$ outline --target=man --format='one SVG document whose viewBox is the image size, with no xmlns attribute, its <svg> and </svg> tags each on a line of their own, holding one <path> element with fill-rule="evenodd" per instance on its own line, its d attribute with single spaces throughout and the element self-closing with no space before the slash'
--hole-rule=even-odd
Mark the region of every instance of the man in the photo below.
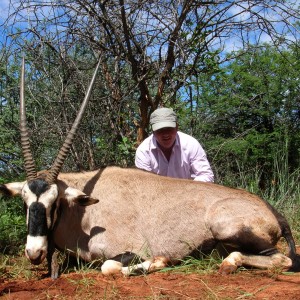
<svg viewBox="0 0 300 300">
<path fill-rule="evenodd" d="M 214 176 L 204 150 L 197 140 L 191 136 L 178 131 L 177 117 L 174 111 L 169 108 L 158 108 L 150 115 L 150 123 L 152 127 L 153 133 L 141 143 L 137 149 L 135 157 L 135 163 L 136 167 L 142 169 L 150 171 L 154 173 L 170 177 L 192 179 L 197 181 L 212 182 L 214 181 Z"/>
</svg>

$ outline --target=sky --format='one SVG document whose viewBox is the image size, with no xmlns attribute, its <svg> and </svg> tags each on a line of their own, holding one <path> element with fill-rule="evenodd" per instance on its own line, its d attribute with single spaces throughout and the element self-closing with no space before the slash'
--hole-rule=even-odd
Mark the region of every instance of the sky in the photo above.
<svg viewBox="0 0 300 300">
<path fill-rule="evenodd" d="M 1 0 L 0 3 L 0 20 L 3 21 L 8 14 L 9 1 L 7 0 Z"/>
<path fill-rule="evenodd" d="M 252 35 L 252 40 L 254 41 L 258 39 L 260 43 L 268 43 L 272 41 L 270 36 L 266 33 L 259 33 L 254 31 L 249 33 L 250 38 Z M 235 6 L 230 9 L 230 13 L 233 15 L 239 14 L 235 21 L 244 21 L 248 19 L 250 15 L 250 14 L 246 12 L 244 13 L 238 14 L 241 10 L 241 8 Z M 228 39 L 226 42 L 226 46 L 229 51 L 232 50 L 237 50 L 241 48 L 242 47 L 241 42 L 233 37 L 232 39 Z M 275 16 L 273 12 L 267 14 L 268 18 L 274 22 L 273 24 L 277 31 L 280 32 L 284 32 L 285 28 L 281 25 L 283 24 L 278 24 L 278 15 Z M 284 33 L 284 35 L 288 38 L 293 41 L 295 41 L 295 35 L 300 36 L 300 32 L 299 32 L 295 29 L 293 35 L 290 31 L 290 33 Z M 295 8 L 300 7 L 300 0 L 290 0 L 293 4 L 293 8 Z"/>
<path fill-rule="evenodd" d="M 240 40 L 238 39 L 232 34 L 230 37 L 227 37 L 224 44 L 226 48 L 224 52 L 229 52 L 233 50 L 237 50 L 241 49 L 242 45 Z M 3 27 L 3 23 L 7 16 L 9 12 L 9 0 L 0 0 L 0 26 L 2 25 Z M 270 36 L 264 33 L 259 36 L 259 41 L 263 43 L 264 42 L 269 42 L 271 41 Z M 242 13 L 244 14 L 239 14 L 237 18 L 236 17 L 236 21 L 247 20 L 249 17 L 249 13 Z M 229 11 L 228 13 L 233 15 L 239 13 L 240 9 L 242 9 L 237 6 L 233 6 Z M 300 6 L 300 0 L 292 0 L 293 4 L 293 7 L 297 7 Z M 249 34 L 253 40 L 257 39 L 258 35 L 254 32 L 250 32 Z M 3 42 L 3 33 L 1 38 L 1 35 L 0 37 L 0 42 L 4 43 Z M 282 30 L 283 28 L 278 27 L 278 25 L 276 25 L 278 30 Z M 293 40 L 294 38 L 291 34 L 289 37 Z M 19 1 L 15 0 L 14 1 L 18 3 L 18 2 Z M 276 22 L 276 20 L 274 17 L 274 22 Z M 269 17 L 273 17 L 270 14 Z M 299 33 L 297 33 L 298 35 L 299 37 Z M 272 2 L 274 1 L 269 1 Z M 1 34 L 1 30 L 0 33 Z"/>
</svg>

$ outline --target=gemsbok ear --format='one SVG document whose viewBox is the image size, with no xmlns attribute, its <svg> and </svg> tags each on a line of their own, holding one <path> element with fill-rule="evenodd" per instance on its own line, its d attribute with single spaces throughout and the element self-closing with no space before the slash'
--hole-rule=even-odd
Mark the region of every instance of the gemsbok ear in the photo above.
<svg viewBox="0 0 300 300">
<path fill-rule="evenodd" d="M 99 200 L 94 198 L 89 197 L 91 196 L 86 195 L 83 195 L 79 196 L 75 198 L 74 198 L 73 202 L 81 206 L 87 206 L 95 204 L 99 202 Z"/>
<path fill-rule="evenodd" d="M 99 200 L 91 197 L 85 194 L 81 191 L 71 187 L 67 187 L 64 192 L 64 196 L 63 197 L 69 202 L 73 202 L 81 206 L 88 206 L 99 202 Z"/>
<path fill-rule="evenodd" d="M 0 187 L 0 193 L 6 196 L 12 197 L 21 195 L 22 188 L 23 188 L 26 181 L 22 181 L 24 182 L 14 182 L 5 184 L 1 184 Z"/>
</svg>

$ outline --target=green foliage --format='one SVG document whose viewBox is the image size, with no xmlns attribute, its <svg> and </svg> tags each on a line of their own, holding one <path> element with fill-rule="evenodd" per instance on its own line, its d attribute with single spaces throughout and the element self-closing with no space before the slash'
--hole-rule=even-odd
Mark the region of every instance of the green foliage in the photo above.
<svg viewBox="0 0 300 300">
<path fill-rule="evenodd" d="M 7 198 L 7 200 L 3 196 L 0 200 L 0 252 L 5 253 L 18 253 L 20 249 L 24 246 L 25 242 L 26 232 L 26 225 L 25 214 L 23 205 L 23 201 L 19 198 Z"/>
<path fill-rule="evenodd" d="M 194 101 L 188 103 L 185 119 L 190 118 L 192 113 L 193 123 L 185 123 L 184 129 L 189 126 L 193 134 L 205 147 L 217 177 L 217 182 L 232 186 L 249 187 L 255 192 L 263 192 L 269 189 L 277 174 L 279 170 L 274 166 L 279 162 L 278 153 L 284 153 L 287 160 L 280 167 L 288 166 L 288 174 L 293 174 L 300 166 L 299 147 L 299 130 L 300 126 L 299 109 L 299 89 L 298 85 L 300 66 L 297 48 L 284 49 L 280 52 L 275 48 L 266 45 L 259 49 L 253 47 L 244 55 L 222 67 L 221 71 L 212 75 L 202 74 L 194 81 L 195 89 Z"/>
<path fill-rule="evenodd" d="M 0 79 L 1 83 L 0 90 L 0 177 L 4 176 L 6 177 L 20 175 L 22 167 L 22 162 L 18 145 L 19 143 L 19 133 L 18 122 L 19 114 L 17 105 L 19 96 L 18 89 L 18 78 L 15 77 L 15 73 L 16 67 L 14 62 L 8 62 L 3 59 L 0 63 Z"/>
<path fill-rule="evenodd" d="M 107 141 L 100 137 L 95 139 L 96 145 L 96 150 L 97 152 L 96 157 L 99 157 L 99 161 L 102 161 L 101 166 L 106 165 L 111 165 L 109 164 L 124 166 L 124 167 L 133 165 L 134 157 L 135 154 L 134 143 L 129 137 L 124 136 L 119 140 L 109 140 Z"/>
</svg>

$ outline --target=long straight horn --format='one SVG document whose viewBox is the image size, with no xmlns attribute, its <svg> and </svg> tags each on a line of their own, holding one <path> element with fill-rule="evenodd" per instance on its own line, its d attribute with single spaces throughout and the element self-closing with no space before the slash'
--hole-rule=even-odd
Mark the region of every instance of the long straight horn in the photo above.
<svg viewBox="0 0 300 300">
<path fill-rule="evenodd" d="M 100 59 L 95 70 L 88 89 L 79 111 L 75 120 L 66 138 L 64 143 L 59 152 L 47 176 L 47 182 L 51 184 L 54 183 L 61 169 L 71 147 L 73 140 L 74 140 L 77 129 L 82 118 L 91 93 L 92 89 L 97 73 L 98 69 L 100 65 Z"/>
<path fill-rule="evenodd" d="M 31 152 L 30 147 L 29 136 L 26 123 L 26 115 L 24 97 L 25 74 L 25 60 L 23 56 L 22 63 L 21 73 L 20 88 L 20 124 L 21 142 L 21 146 L 24 159 L 24 166 L 26 174 L 27 180 L 29 181 L 36 178 L 37 174 L 34 161 Z"/>
</svg>

